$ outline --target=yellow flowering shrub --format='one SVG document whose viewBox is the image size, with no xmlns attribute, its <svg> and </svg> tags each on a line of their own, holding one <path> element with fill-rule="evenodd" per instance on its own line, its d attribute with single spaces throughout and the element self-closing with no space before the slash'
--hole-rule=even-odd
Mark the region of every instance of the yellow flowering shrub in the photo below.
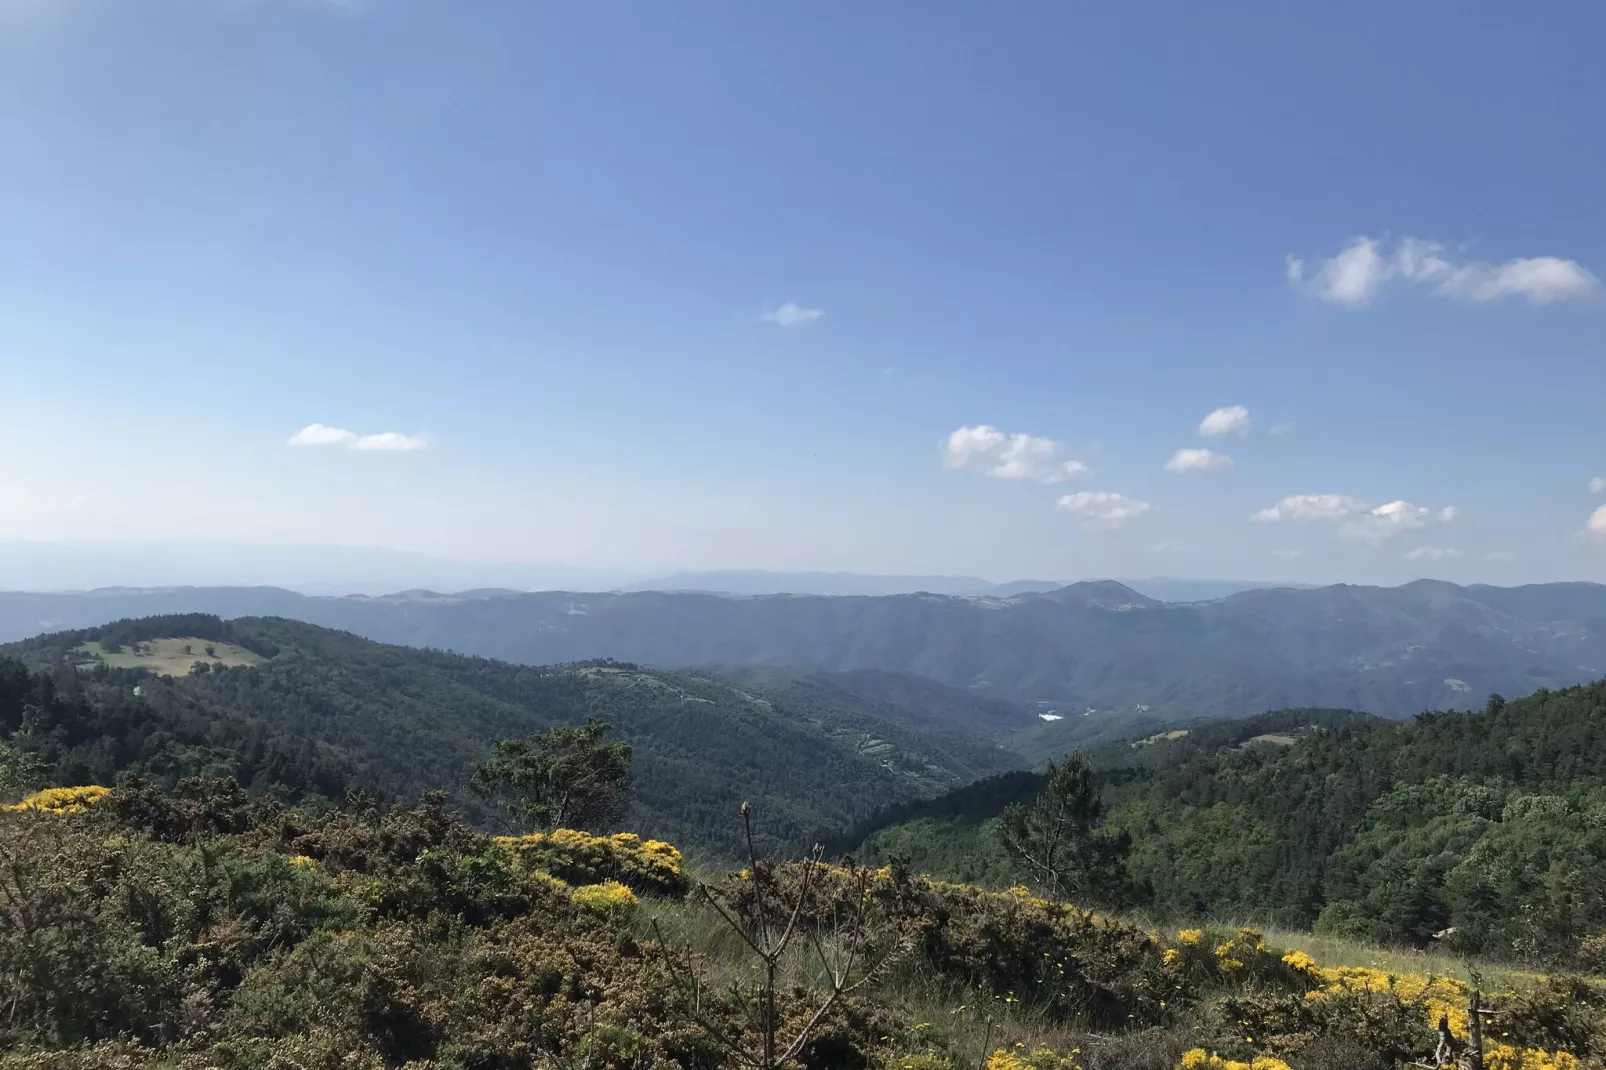
<svg viewBox="0 0 1606 1070">
<path fill-rule="evenodd" d="M 1311 956 L 1304 952 L 1293 949 L 1282 956 L 1283 963 L 1302 973 L 1309 973 L 1317 970 L 1317 964 Z"/>
<path fill-rule="evenodd" d="M 999 1048 L 989 1057 L 985 1065 L 985 1070 L 1082 1070 L 1079 1048 L 1064 1056 L 1059 1055 L 1049 1048 L 1040 1048 L 1028 1053 Z"/>
<path fill-rule="evenodd" d="M 510 851 L 524 870 L 548 873 L 570 884 L 584 885 L 615 881 L 641 893 L 670 896 L 684 895 L 689 886 L 683 871 L 681 852 L 672 845 L 658 840 L 644 840 L 632 833 L 599 836 L 576 830 L 560 829 L 548 833 L 495 837 L 494 842 L 499 849 Z"/>
<path fill-rule="evenodd" d="M 1242 983 L 1250 978 L 1290 985 L 1300 985 L 1302 980 L 1287 964 L 1280 950 L 1272 948 L 1258 931 L 1245 928 L 1228 937 L 1201 929 L 1185 929 L 1178 932 L 1175 946 L 1166 948 L 1162 954 L 1162 965 L 1169 969 L 1183 971 L 1194 980 L 1203 983 Z"/>
<path fill-rule="evenodd" d="M 293 855 L 289 860 L 291 865 L 300 868 L 312 868 L 315 864 L 315 860 L 308 856 L 301 854 Z"/>
<path fill-rule="evenodd" d="M 90 785 L 86 786 L 49 788 L 33 793 L 19 802 L 2 807 L 6 812 L 45 812 L 59 814 L 84 812 L 100 802 L 111 790 L 103 786 Z"/>
<path fill-rule="evenodd" d="M 1310 1001 L 1322 1001 L 1344 993 L 1396 997 L 1404 1003 L 1421 1005 L 1426 1026 L 1436 1029 L 1441 1016 L 1446 1017 L 1453 1034 L 1464 1039 L 1467 1035 L 1468 988 L 1457 979 L 1416 974 L 1392 974 L 1369 967 L 1317 968 L 1306 971 L 1323 986 L 1307 993 L 1305 998 Z"/>
<path fill-rule="evenodd" d="M 1253 1058 L 1250 1062 L 1224 1059 L 1200 1048 L 1196 1048 L 1184 1053 L 1177 1070 L 1290 1070 L 1289 1065 L 1280 1059 L 1262 1056 Z"/>
<path fill-rule="evenodd" d="M 1484 1065 L 1486 1070 L 1581 1070 L 1582 1062 L 1574 1055 L 1564 1052 L 1553 1052 L 1537 1049 L 1521 1049 L 1498 1043 L 1492 1047 L 1486 1046 Z"/>
<path fill-rule="evenodd" d="M 580 886 L 571 891 L 571 900 L 579 906 L 605 916 L 627 911 L 637 906 L 638 900 L 634 892 L 624 885 L 614 881 L 605 881 L 600 883 Z"/>
</svg>

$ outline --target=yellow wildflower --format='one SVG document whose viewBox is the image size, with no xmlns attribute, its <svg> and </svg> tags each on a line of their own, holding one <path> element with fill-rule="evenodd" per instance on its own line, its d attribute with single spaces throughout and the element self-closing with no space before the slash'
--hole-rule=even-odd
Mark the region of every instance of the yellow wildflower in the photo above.
<svg viewBox="0 0 1606 1070">
<path fill-rule="evenodd" d="M 1186 929 L 1178 932 L 1177 938 L 1179 943 L 1188 946 L 1198 945 L 1204 935 L 1201 929 Z"/>
<path fill-rule="evenodd" d="M 585 908 L 601 914 L 608 914 L 632 908 L 637 905 L 638 899 L 628 887 L 613 881 L 606 881 L 598 884 L 586 885 L 574 889 L 571 895 L 572 901 Z"/>
<path fill-rule="evenodd" d="M 1223 1059 L 1200 1048 L 1194 1048 L 1185 1053 L 1177 1070 L 1290 1070 L 1288 1064 L 1279 1059 L 1263 1056 L 1254 1058 L 1249 1062 Z"/>
<path fill-rule="evenodd" d="M 103 786 L 90 785 L 86 786 L 49 788 L 33 793 L 19 802 L 0 808 L 7 812 L 46 812 L 56 814 L 81 813 L 99 803 L 111 790 Z"/>
<path fill-rule="evenodd" d="M 1310 972 L 1317 969 L 1317 964 L 1311 956 L 1301 951 L 1291 950 L 1282 957 L 1282 962 L 1294 969 L 1303 972 Z"/>
</svg>

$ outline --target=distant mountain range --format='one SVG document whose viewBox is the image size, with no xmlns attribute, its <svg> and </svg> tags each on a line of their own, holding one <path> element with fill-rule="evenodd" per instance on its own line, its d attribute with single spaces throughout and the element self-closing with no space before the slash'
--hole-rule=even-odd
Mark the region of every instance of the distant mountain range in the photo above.
<svg viewBox="0 0 1606 1070">
<path fill-rule="evenodd" d="M 845 572 L 779 572 L 759 570 L 686 571 L 657 576 L 623 569 L 465 562 L 382 548 L 331 546 L 258 546 L 218 543 L 56 543 L 0 539 L 0 591 L 83 591 L 109 587 L 223 586 L 275 586 L 305 594 L 379 594 L 418 589 L 453 591 L 495 588 L 518 591 L 566 590 L 687 591 L 741 595 L 774 594 L 883 595 L 925 592 L 942 594 L 1003 596 L 1062 588 L 1064 580 L 1025 580 L 997 583 L 976 577 L 936 575 L 882 575 Z M 1157 578 L 1126 581 L 1141 593 L 1165 601 L 1194 601 L 1268 585 L 1256 582 Z"/>
<path fill-rule="evenodd" d="M 1069 585 L 1065 580 L 1020 580 L 997 583 L 974 577 L 957 576 L 883 575 L 837 572 L 788 573 L 746 570 L 719 570 L 704 572 L 683 572 L 626 584 L 622 589 L 631 591 L 697 592 L 735 595 L 802 594 L 841 596 L 874 596 L 925 593 L 965 596 L 1011 597 L 1019 594 L 1048 592 Z M 1120 581 L 1141 594 L 1160 601 L 1183 602 L 1208 600 L 1274 585 L 1247 581 L 1177 579 L 1161 577 Z"/>
<path fill-rule="evenodd" d="M 665 592 L 606 593 L 475 591 L 448 595 L 417 590 L 379 597 L 310 597 L 275 588 L 114 589 L 78 594 L 0 594 L 0 640 L 161 613 L 204 612 L 226 617 L 283 616 L 390 642 L 539 664 L 608 657 L 656 666 L 757 665 L 910 672 L 977 694 L 1030 705 L 1040 715 L 1043 752 L 1084 736 L 1087 718 L 1159 722 L 1196 717 L 1237 717 L 1292 705 L 1352 708 L 1398 717 L 1429 709 L 1479 707 L 1491 691 L 1512 695 L 1580 683 L 1606 674 L 1606 586 L 1582 583 L 1503 588 L 1422 581 L 1393 588 L 1347 586 L 1248 590 L 1209 602 L 1163 603 L 1121 584 L 1104 580 L 1003 597 L 929 594 L 837 597 L 806 595 L 727 596 Z"/>
</svg>

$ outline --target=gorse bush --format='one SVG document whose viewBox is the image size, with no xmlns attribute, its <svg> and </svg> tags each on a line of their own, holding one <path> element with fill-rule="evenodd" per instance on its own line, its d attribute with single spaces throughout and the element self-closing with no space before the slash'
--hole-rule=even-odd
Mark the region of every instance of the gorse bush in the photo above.
<svg viewBox="0 0 1606 1070">
<path fill-rule="evenodd" d="M 497 841 L 460 822 L 435 798 L 383 811 L 361 797 L 317 816 L 252 798 L 224 780 L 163 792 L 135 782 L 101 794 L 93 805 L 10 808 L 0 816 L 0 1068 L 244 1067 L 444 1070 L 737 1068 L 759 1039 L 740 963 L 708 938 L 668 952 L 655 937 L 651 919 L 713 909 L 679 898 L 686 885 L 674 848 L 633 838 L 562 834 Z M 1167 935 L 1015 890 L 996 893 L 893 871 L 821 866 L 798 902 L 799 924 L 829 935 L 843 916 L 863 925 L 868 981 L 820 1010 L 822 979 L 790 963 L 773 995 L 781 1033 L 805 1038 L 786 1065 L 794 1070 L 975 1070 L 1152 1070 L 1289 1067 L 1294 1070 L 1401 1066 L 1433 1057 L 1442 1016 L 1459 1044 L 1466 1042 L 1467 985 L 1451 979 L 1322 966 L 1306 955 L 1273 947 L 1253 930 L 1194 929 Z M 1595 982 L 1557 977 L 1491 996 L 1485 1045 L 1488 1070 L 1585 1070 L 1606 1056 L 1606 996 Z M 718 886 L 716 901 L 738 920 L 798 889 L 799 865 L 759 863 Z M 916 981 L 945 1004 L 917 1019 L 904 1011 Z M 686 1000 L 686 950 L 705 982 Z"/>
<path fill-rule="evenodd" d="M 509 854 L 523 870 L 545 872 L 572 884 L 592 884 L 613 880 L 640 893 L 668 896 L 684 895 L 690 885 L 682 871 L 681 853 L 674 845 L 624 832 L 603 837 L 576 830 L 559 829 L 549 833 L 496 837 L 493 841 L 497 848 Z"/>
<path fill-rule="evenodd" d="M 109 793 L 110 789 L 96 785 L 73 787 L 49 788 L 32 793 L 18 802 L 0 808 L 10 812 L 37 811 L 55 813 L 71 813 L 82 812 L 97 804 Z"/>
</svg>

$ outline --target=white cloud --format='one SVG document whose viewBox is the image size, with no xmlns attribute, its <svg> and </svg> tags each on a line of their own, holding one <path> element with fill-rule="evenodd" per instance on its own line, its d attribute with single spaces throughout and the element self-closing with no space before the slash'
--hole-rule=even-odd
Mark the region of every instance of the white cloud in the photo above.
<svg viewBox="0 0 1606 1070">
<path fill-rule="evenodd" d="M 1367 305 L 1388 274 L 1388 268 L 1375 240 L 1363 237 L 1355 240 L 1334 257 L 1324 260 L 1319 270 L 1307 279 L 1304 273 L 1304 262 L 1290 255 L 1286 260 L 1285 275 L 1291 283 L 1307 290 L 1322 300 L 1352 307 Z"/>
<path fill-rule="evenodd" d="M 1167 471 L 1179 472 L 1216 470 L 1230 468 L 1234 465 L 1233 459 L 1226 455 L 1204 448 L 1187 448 L 1177 450 L 1164 466 Z"/>
<path fill-rule="evenodd" d="M 1273 556 L 1286 559 L 1293 559 L 1303 556 L 1303 551 L 1296 549 L 1275 549 L 1271 551 Z"/>
<path fill-rule="evenodd" d="M 1250 518 L 1259 522 L 1332 520 L 1342 519 L 1363 511 L 1367 508 L 1366 502 L 1343 494 L 1303 494 L 1286 497 L 1276 505 L 1260 510 Z"/>
<path fill-rule="evenodd" d="M 1407 560 L 1439 560 L 1445 558 L 1453 558 L 1460 557 L 1462 553 L 1458 548 L 1442 548 L 1424 545 L 1415 548 L 1405 555 Z"/>
<path fill-rule="evenodd" d="M 1596 476 L 1589 481 L 1588 488 L 1590 493 L 1600 493 L 1606 490 L 1606 476 Z"/>
<path fill-rule="evenodd" d="M 358 436 L 349 430 L 324 425 L 320 423 L 313 423 L 303 428 L 288 440 L 289 445 L 300 446 L 347 445 L 355 441 Z"/>
<path fill-rule="evenodd" d="M 1305 494 L 1286 497 L 1275 505 L 1258 511 L 1250 519 L 1259 522 L 1301 521 L 1342 521 L 1341 534 L 1373 543 L 1381 543 L 1403 532 L 1420 529 L 1435 518 L 1442 522 L 1452 521 L 1459 512 L 1452 505 L 1437 511 L 1402 500 L 1396 500 L 1374 507 L 1362 500 L 1344 494 Z"/>
<path fill-rule="evenodd" d="M 1115 492 L 1097 491 L 1085 491 L 1063 496 L 1057 501 L 1056 508 L 1082 518 L 1085 527 L 1114 528 L 1142 516 L 1151 509 L 1150 504 Z"/>
<path fill-rule="evenodd" d="M 1369 542 L 1380 543 L 1402 532 L 1418 529 L 1425 526 L 1433 510 L 1402 500 L 1396 500 L 1376 507 L 1346 523 L 1342 529 L 1343 534 Z"/>
<path fill-rule="evenodd" d="M 1524 297 L 1533 304 L 1545 304 L 1553 301 L 1587 297 L 1594 289 L 1599 281 L 1575 261 L 1551 257 L 1518 258 L 1498 265 L 1475 263 L 1458 268 L 1438 286 L 1438 292 L 1457 298 L 1476 301 L 1488 301 L 1514 295 Z"/>
<path fill-rule="evenodd" d="M 1049 438 L 1020 433 L 1008 434 L 988 425 L 957 428 L 943 443 L 944 466 L 951 469 L 970 469 L 982 471 L 996 478 L 1054 484 L 1082 477 L 1091 471 L 1081 460 L 1060 460 L 1061 444 Z"/>
<path fill-rule="evenodd" d="M 359 436 L 352 445 L 354 449 L 362 451 L 393 451 L 402 452 L 420 450 L 428 446 L 427 440 L 421 436 L 411 436 L 395 432 L 384 432 Z"/>
<path fill-rule="evenodd" d="M 420 450 L 427 447 L 428 441 L 420 436 L 411 436 L 395 432 L 384 432 L 362 435 L 343 428 L 314 423 L 303 428 L 288 440 L 290 446 L 338 446 L 361 451 L 383 451 L 400 452 Z"/>
<path fill-rule="evenodd" d="M 824 313 L 822 309 L 805 308 L 789 301 L 774 310 L 763 313 L 760 317 L 762 321 L 772 323 L 784 328 L 806 327 L 813 324 L 823 317 Z"/>
<path fill-rule="evenodd" d="M 1606 504 L 1597 508 L 1591 515 L 1586 523 L 1586 531 L 1593 535 L 1606 536 Z"/>
<path fill-rule="evenodd" d="M 1243 436 L 1248 433 L 1252 423 L 1248 409 L 1240 405 L 1217 408 L 1207 415 L 1198 426 L 1198 432 L 1201 436 L 1212 437 L 1231 435 Z"/>
<path fill-rule="evenodd" d="M 1509 551 L 1493 551 L 1483 554 L 1483 560 L 1493 562 L 1509 562 L 1517 559 L 1517 554 Z"/>
<path fill-rule="evenodd" d="M 1401 238 L 1392 251 L 1386 251 L 1382 241 L 1364 236 L 1355 238 L 1334 257 L 1323 260 L 1320 268 L 1307 276 L 1303 260 L 1289 255 L 1284 271 L 1289 283 L 1321 300 L 1350 307 L 1360 307 L 1370 303 L 1385 284 L 1396 281 L 1431 286 L 1435 293 L 1454 299 L 1481 302 L 1517 295 L 1535 304 L 1586 297 L 1594 292 L 1600 281 L 1575 261 L 1550 256 L 1511 259 L 1499 264 L 1477 261 L 1456 264 L 1447 258 L 1442 244 L 1410 237 Z"/>
<path fill-rule="evenodd" d="M 1282 422 L 1272 426 L 1269 430 L 1269 434 L 1273 436 L 1284 436 L 1292 433 L 1295 429 L 1295 425 L 1290 422 Z"/>
</svg>

